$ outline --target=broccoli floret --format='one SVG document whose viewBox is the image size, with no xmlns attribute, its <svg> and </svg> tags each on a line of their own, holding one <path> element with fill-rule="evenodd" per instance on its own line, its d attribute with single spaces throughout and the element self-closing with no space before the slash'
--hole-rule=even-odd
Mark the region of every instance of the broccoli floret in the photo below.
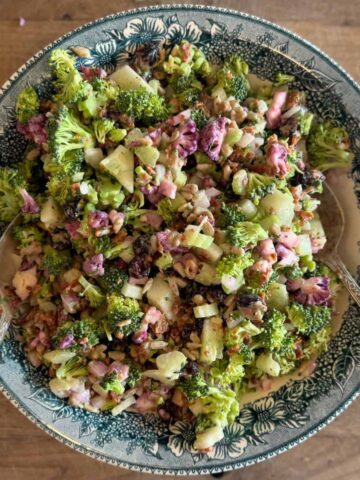
<svg viewBox="0 0 360 480">
<path fill-rule="evenodd" d="M 57 92 L 55 99 L 63 103 L 75 103 L 87 96 L 92 91 L 90 84 L 82 78 L 80 73 L 75 66 L 75 59 L 68 54 L 64 49 L 56 49 L 51 54 L 49 64 L 53 67 L 56 78 L 55 85 Z"/>
<path fill-rule="evenodd" d="M 70 177 L 65 177 L 52 176 L 46 184 L 47 190 L 50 196 L 58 203 L 63 206 L 64 205 L 72 200 L 72 185 L 73 183 Z"/>
<path fill-rule="evenodd" d="M 53 67 L 56 78 L 62 82 L 66 81 L 69 73 L 75 69 L 76 69 L 75 64 L 75 58 L 66 51 L 62 49 L 56 49 L 51 52 L 49 63 L 51 67 Z"/>
<path fill-rule="evenodd" d="M 127 135 L 127 131 L 124 129 L 118 128 L 114 128 L 109 132 L 108 137 L 108 139 L 112 142 L 116 143 L 120 143 L 126 136 Z"/>
<path fill-rule="evenodd" d="M 187 41 L 183 40 L 180 44 L 176 45 L 172 48 L 171 52 L 167 59 L 163 64 L 164 71 L 169 74 L 183 75 L 187 76 L 194 72 L 202 76 L 205 76 L 209 74 L 211 69 L 209 64 L 203 52 L 198 48 L 191 44 Z"/>
<path fill-rule="evenodd" d="M 118 86 L 114 81 L 106 79 L 101 79 L 97 77 L 96 77 L 91 81 L 91 85 L 96 92 L 105 96 L 109 101 L 114 100 L 117 98 L 119 92 L 119 88 Z"/>
<path fill-rule="evenodd" d="M 116 264 L 105 264 L 105 270 L 104 275 L 98 278 L 99 285 L 107 292 L 112 293 L 120 293 L 124 284 L 128 279 L 128 275 L 125 270 L 120 269 Z"/>
<path fill-rule="evenodd" d="M 317 332 L 310 335 L 308 340 L 305 342 L 303 350 L 303 358 L 308 359 L 312 357 L 316 357 L 327 351 L 331 339 L 332 333 L 332 328 L 330 324 L 329 324 Z"/>
<path fill-rule="evenodd" d="M 139 381 L 141 377 L 141 369 L 136 363 L 132 362 L 129 365 L 129 373 L 127 378 L 126 379 L 126 384 L 129 388 L 133 388 Z"/>
<path fill-rule="evenodd" d="M 248 96 L 249 84 L 244 74 L 248 73 L 248 65 L 244 62 L 236 55 L 232 55 L 226 59 L 225 58 L 224 65 L 217 71 L 217 83 L 214 89 L 223 88 L 228 96 L 232 96 L 241 102 Z"/>
<path fill-rule="evenodd" d="M 275 282 L 277 282 L 279 275 L 277 271 L 273 271 L 268 281 L 264 282 L 262 277 L 261 272 L 253 271 L 247 276 L 245 289 L 247 293 L 252 294 L 261 295 L 266 294 L 269 290 L 270 286 Z"/>
<path fill-rule="evenodd" d="M 295 344 L 296 338 L 288 333 L 284 338 L 279 349 L 273 352 L 273 357 L 276 362 L 280 365 L 280 374 L 284 374 L 288 373 L 294 369 L 296 365 L 296 359 Z"/>
<path fill-rule="evenodd" d="M 71 266 L 71 255 L 70 251 L 66 250 L 57 250 L 49 245 L 45 245 L 43 249 L 44 251 L 43 262 L 43 266 L 49 274 L 55 276 L 61 273 Z"/>
<path fill-rule="evenodd" d="M 30 118 L 37 115 L 39 111 L 39 100 L 36 92 L 34 88 L 30 86 L 28 86 L 20 92 L 17 98 L 16 105 L 16 116 L 19 123 L 23 124 L 28 122 Z"/>
<path fill-rule="evenodd" d="M 56 371 L 56 377 L 60 379 L 87 376 L 89 372 L 84 364 L 84 358 L 76 356 L 64 362 Z"/>
<path fill-rule="evenodd" d="M 122 296 L 122 295 L 111 294 L 107 298 L 107 324 L 110 331 L 116 335 L 122 335 L 127 336 L 129 335 L 139 328 L 142 314 L 138 301 L 134 299 Z"/>
<path fill-rule="evenodd" d="M 328 325 L 331 319 L 331 308 L 324 306 L 319 306 L 315 305 L 307 306 L 293 302 L 287 309 L 287 314 L 290 320 L 300 333 L 308 335 L 316 333 Z"/>
<path fill-rule="evenodd" d="M 125 198 L 121 185 L 116 181 L 109 177 L 102 177 L 99 183 L 97 188 L 99 196 L 100 203 L 105 207 L 109 206 L 117 210 L 123 202 Z"/>
<path fill-rule="evenodd" d="M 184 393 L 187 398 L 191 401 L 197 398 L 206 396 L 209 392 L 209 387 L 200 373 L 195 374 L 197 375 L 188 376 L 184 376 L 178 381 L 177 387 Z"/>
<path fill-rule="evenodd" d="M 195 123 L 198 130 L 200 130 L 205 126 L 208 121 L 203 109 L 199 107 L 192 110 L 191 114 L 191 118 Z"/>
<path fill-rule="evenodd" d="M 233 422 L 239 413 L 239 404 L 236 397 L 236 393 L 229 389 L 220 389 L 213 387 L 209 387 L 209 392 L 207 396 L 195 400 L 194 402 L 197 413 L 196 424 L 196 433 L 199 433 L 212 426 L 217 426 L 224 428 Z"/>
<path fill-rule="evenodd" d="M 218 263 L 216 269 L 219 276 L 227 275 L 232 276 L 236 278 L 243 275 L 243 271 L 254 263 L 250 253 L 246 253 L 241 256 L 234 254 L 230 254 L 223 257 Z"/>
<path fill-rule="evenodd" d="M 226 329 L 224 337 L 224 346 L 229 349 L 238 351 L 244 355 L 248 360 L 252 354 L 246 347 L 244 343 L 244 338 L 252 337 L 260 334 L 263 331 L 248 320 L 244 320 L 234 327 Z"/>
<path fill-rule="evenodd" d="M 25 184 L 23 179 L 17 170 L 8 167 L 0 168 L 0 221 L 8 222 L 12 220 L 19 212 L 23 202 L 22 198 L 19 192 L 19 188 L 23 188 Z"/>
<path fill-rule="evenodd" d="M 105 375 L 102 380 L 100 384 L 100 385 L 105 391 L 110 392 L 108 391 L 113 392 L 118 394 L 122 394 L 123 393 L 125 389 L 119 378 L 119 377 L 116 371 L 114 371 L 110 373 Z"/>
<path fill-rule="evenodd" d="M 102 292 L 100 288 L 91 283 L 83 276 L 79 277 L 79 281 L 80 285 L 85 289 L 82 293 L 88 301 L 91 307 L 93 308 L 97 308 L 101 306 L 105 299 L 105 295 Z"/>
<path fill-rule="evenodd" d="M 216 385 L 224 387 L 225 386 L 235 385 L 239 386 L 242 380 L 245 375 L 245 366 L 248 360 L 247 355 L 243 355 L 240 353 L 235 353 L 226 358 L 217 360 L 210 370 L 211 381 L 215 383 Z"/>
<path fill-rule="evenodd" d="M 160 96 L 145 89 L 140 89 L 135 91 L 127 90 L 120 91 L 116 104 L 117 109 L 122 113 L 127 115 L 137 121 L 143 122 L 147 126 L 166 119 L 168 115 L 167 109 L 163 97 Z"/>
<path fill-rule="evenodd" d="M 239 223 L 244 221 L 245 217 L 243 213 L 239 210 L 239 208 L 237 204 L 227 204 L 223 203 L 221 209 L 221 216 L 220 221 L 221 219 L 222 226 L 227 227 L 234 226 Z"/>
<path fill-rule="evenodd" d="M 310 112 L 304 112 L 298 116 L 298 128 L 300 132 L 300 134 L 305 136 L 309 135 L 314 117 L 314 114 Z"/>
<path fill-rule="evenodd" d="M 42 242 L 44 238 L 43 232 L 37 227 L 33 225 L 15 225 L 12 229 L 12 234 L 16 242 L 20 248 L 24 248 L 28 246 L 35 241 Z"/>
<path fill-rule="evenodd" d="M 95 78 L 92 82 L 93 91 L 90 91 L 86 98 L 78 103 L 78 109 L 83 113 L 84 117 L 88 119 L 93 118 L 98 118 L 100 110 L 106 108 L 110 105 L 115 101 L 117 97 L 119 92 L 119 88 L 114 82 L 97 78 Z"/>
<path fill-rule="evenodd" d="M 189 75 L 174 75 L 170 81 L 170 84 L 173 89 L 175 95 L 172 100 L 172 104 L 174 99 L 183 107 L 190 107 L 194 105 L 198 99 L 201 92 L 203 88 L 202 83 L 198 81 L 193 72 Z"/>
<path fill-rule="evenodd" d="M 91 348 L 98 344 L 102 335 L 102 331 L 97 321 L 91 318 L 65 322 L 58 328 L 55 334 L 52 338 L 52 343 L 56 348 L 69 349 L 75 351 L 86 350 Z M 66 346 L 63 346 L 65 342 Z"/>
<path fill-rule="evenodd" d="M 293 265 L 295 266 L 288 267 L 281 269 L 281 273 L 288 279 L 294 279 L 298 278 L 303 277 L 304 273 L 304 271 L 297 265 Z"/>
<path fill-rule="evenodd" d="M 257 339 L 264 348 L 270 351 L 280 350 L 287 334 L 287 331 L 284 325 L 286 318 L 286 316 L 280 312 L 274 309 L 270 313 L 266 315 L 264 323 L 264 329 Z"/>
<path fill-rule="evenodd" d="M 163 219 L 166 224 L 169 225 L 173 223 L 175 215 L 176 209 L 174 209 L 174 203 L 171 199 L 167 198 L 163 199 L 157 203 L 157 212 Z"/>
<path fill-rule="evenodd" d="M 93 127 L 95 135 L 97 140 L 100 144 L 104 144 L 105 142 L 106 137 L 109 133 L 113 129 L 115 124 L 113 120 L 106 118 L 101 118 L 93 121 Z"/>
<path fill-rule="evenodd" d="M 83 149 L 96 146 L 91 131 L 81 123 L 74 113 L 65 106 L 64 106 L 49 120 L 49 139 L 51 151 L 57 162 L 62 163 L 66 154 L 73 150 Z"/>
<path fill-rule="evenodd" d="M 229 70 L 235 75 L 247 75 L 249 71 L 249 67 L 247 63 L 243 60 L 241 58 L 238 54 L 231 54 L 225 58 L 224 63 L 224 67 L 225 67 Z"/>
<path fill-rule="evenodd" d="M 336 168 L 347 168 L 351 163 L 354 158 L 354 154 L 348 150 L 350 146 L 348 134 L 344 128 L 335 127 L 328 121 L 318 124 L 312 127 L 309 136 L 307 140 L 307 144 L 310 161 L 314 167 L 323 172 L 329 169 Z"/>
<path fill-rule="evenodd" d="M 278 182 L 275 178 L 252 172 L 248 172 L 248 182 L 246 186 L 246 196 L 250 199 L 257 205 L 262 198 L 268 194 L 273 192 L 278 186 Z"/>
<path fill-rule="evenodd" d="M 237 247 L 245 247 L 250 244 L 255 245 L 260 241 L 266 239 L 268 236 L 267 232 L 257 223 L 250 222 L 246 221 L 246 222 L 237 223 L 235 226 L 231 226 L 227 228 L 226 234 L 228 241 L 233 245 Z"/>
<path fill-rule="evenodd" d="M 72 188 L 73 182 L 72 177 L 81 171 L 84 160 L 84 152 L 81 150 L 73 150 L 66 153 L 60 162 L 53 157 L 48 157 L 44 163 L 44 171 L 50 174 L 49 180 L 46 185 L 48 192 L 60 205 L 64 205 L 72 200 L 74 192 Z"/>
<path fill-rule="evenodd" d="M 279 72 L 277 72 L 275 76 L 275 85 L 278 86 L 283 86 L 288 84 L 294 81 L 295 79 L 296 78 L 292 75 L 286 74 Z"/>
<path fill-rule="evenodd" d="M 299 262 L 300 264 L 301 269 L 305 272 L 313 272 L 316 268 L 316 263 L 313 258 L 312 254 L 310 255 L 305 255 L 301 257 Z"/>
<path fill-rule="evenodd" d="M 221 283 L 225 293 L 231 293 L 235 291 L 239 288 L 244 284 L 244 270 L 249 267 L 255 262 L 250 253 L 246 253 L 241 256 L 233 254 L 223 256 L 216 266 L 216 270 L 218 275 L 221 279 Z"/>
<path fill-rule="evenodd" d="M 91 248 L 96 254 L 101 253 L 106 254 L 104 253 L 111 249 L 112 245 L 110 237 L 106 235 L 103 236 L 99 237 L 92 236 L 88 237 L 88 242 Z"/>
</svg>

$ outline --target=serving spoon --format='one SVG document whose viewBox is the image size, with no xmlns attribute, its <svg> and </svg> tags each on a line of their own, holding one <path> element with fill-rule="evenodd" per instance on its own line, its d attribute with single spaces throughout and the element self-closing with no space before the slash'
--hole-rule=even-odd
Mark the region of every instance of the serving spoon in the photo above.
<svg viewBox="0 0 360 480">
<path fill-rule="evenodd" d="M 321 197 L 321 203 L 317 210 L 320 216 L 326 235 L 327 240 L 323 249 L 317 254 L 317 258 L 327 265 L 331 270 L 335 272 L 355 302 L 360 306 L 360 287 L 356 282 L 348 270 L 338 253 L 339 246 L 344 232 L 345 222 L 345 217 L 341 206 L 335 194 L 330 186 L 325 182 L 322 196 Z"/>
<path fill-rule="evenodd" d="M 317 254 L 317 258 L 327 265 L 331 270 L 335 272 L 355 302 L 360 306 L 360 287 L 353 278 L 338 254 L 339 245 L 344 232 L 345 218 L 344 213 L 336 196 L 330 186 L 325 182 L 320 204 L 318 210 L 324 229 L 326 233 L 327 241 L 323 249 Z M 15 257 L 16 258 L 14 245 L 11 234 L 12 227 L 18 222 L 19 218 L 17 216 L 8 226 L 0 240 L 0 258 L 2 258 L 0 276 L 0 296 L 1 300 L 0 309 L 0 343 L 3 339 L 11 321 L 11 312 L 6 300 L 6 296 L 4 288 L 6 284 L 9 284 L 19 265 L 16 265 Z"/>
</svg>

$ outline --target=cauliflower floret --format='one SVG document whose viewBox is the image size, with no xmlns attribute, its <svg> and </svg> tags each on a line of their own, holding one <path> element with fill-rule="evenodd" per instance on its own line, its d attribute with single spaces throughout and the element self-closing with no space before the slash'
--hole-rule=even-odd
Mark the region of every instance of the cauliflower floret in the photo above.
<svg viewBox="0 0 360 480">
<path fill-rule="evenodd" d="M 12 283 L 16 293 L 19 298 L 23 301 L 28 298 L 30 294 L 32 289 L 36 286 L 37 282 L 36 266 L 24 271 L 17 271 L 13 279 Z"/>
</svg>

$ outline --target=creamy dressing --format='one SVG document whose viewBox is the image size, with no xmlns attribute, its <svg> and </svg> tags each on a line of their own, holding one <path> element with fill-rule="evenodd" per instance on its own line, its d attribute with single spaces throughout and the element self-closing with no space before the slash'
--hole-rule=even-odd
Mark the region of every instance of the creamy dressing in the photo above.
<svg viewBox="0 0 360 480">
<path fill-rule="evenodd" d="M 245 407 L 243 406 L 265 397 L 278 390 L 285 385 L 291 382 L 301 380 L 311 375 L 314 370 L 314 360 L 307 360 L 302 363 L 295 371 L 277 378 L 272 378 L 268 389 L 260 389 L 243 394 L 239 399 L 240 408 Z M 344 314 L 348 308 L 349 300 L 348 293 L 342 285 L 337 293 L 336 302 L 336 309 L 332 317 L 332 336 L 335 336 L 341 326 Z"/>
</svg>

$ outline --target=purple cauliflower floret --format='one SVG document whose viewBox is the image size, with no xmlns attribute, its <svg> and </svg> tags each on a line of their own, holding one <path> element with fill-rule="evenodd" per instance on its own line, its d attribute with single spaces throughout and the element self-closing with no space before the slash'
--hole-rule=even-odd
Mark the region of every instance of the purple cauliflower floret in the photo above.
<svg viewBox="0 0 360 480">
<path fill-rule="evenodd" d="M 329 278 L 325 276 L 323 277 L 312 277 L 307 279 L 301 278 L 287 281 L 287 287 L 288 291 L 293 293 L 294 299 L 299 303 L 306 305 L 329 305 L 331 296 L 331 293 L 329 287 Z"/>
<path fill-rule="evenodd" d="M 297 255 L 290 249 L 288 248 L 284 245 L 280 243 L 279 242 L 276 246 L 276 252 L 278 260 L 279 260 L 278 265 L 282 267 L 295 265 L 297 263 L 298 259 Z"/>
<path fill-rule="evenodd" d="M 20 187 L 19 192 L 22 197 L 24 202 L 23 205 L 21 209 L 23 213 L 36 213 L 40 212 L 40 208 L 39 206 L 33 197 L 28 193 L 26 189 Z"/>
<path fill-rule="evenodd" d="M 229 121 L 226 117 L 219 117 L 214 120 L 207 123 L 202 129 L 200 133 L 200 139 L 199 141 L 201 149 L 207 154 L 210 159 L 214 161 L 218 161 L 223 141 L 225 136 L 226 130 L 226 126 Z"/>
<path fill-rule="evenodd" d="M 279 176 L 281 178 L 285 177 L 289 171 L 289 165 L 287 161 L 287 156 L 288 156 L 286 147 L 284 145 L 277 143 L 273 143 L 268 146 L 266 153 L 266 164 L 268 168 L 271 175 Z"/>
<path fill-rule="evenodd" d="M 189 119 L 183 124 L 179 126 L 178 131 L 178 136 L 173 145 L 175 149 L 178 153 L 181 158 L 185 158 L 190 155 L 196 152 L 198 148 L 199 135 L 196 128 L 196 124 L 193 120 Z"/>
<path fill-rule="evenodd" d="M 103 276 L 104 274 L 104 257 L 102 253 L 95 255 L 96 256 L 88 257 L 83 263 L 83 269 L 86 274 L 92 277 Z"/>
<path fill-rule="evenodd" d="M 94 229 L 98 229 L 107 227 L 109 224 L 109 218 L 107 213 L 97 210 L 96 210 L 89 213 L 89 220 L 88 222 L 90 227 Z"/>
<path fill-rule="evenodd" d="M 75 344 L 75 340 L 74 335 L 70 334 L 66 334 L 60 342 L 59 344 L 59 348 L 62 349 L 66 349 L 74 344 Z"/>
<path fill-rule="evenodd" d="M 48 140 L 48 136 L 45 127 L 46 121 L 47 119 L 45 115 L 40 114 L 33 117 L 25 124 L 17 123 L 17 130 L 25 136 L 29 140 L 33 142 L 41 147 Z"/>
<path fill-rule="evenodd" d="M 159 187 L 157 186 L 152 185 L 148 184 L 148 185 L 140 187 L 140 191 L 146 196 L 148 201 L 153 204 L 155 205 L 161 200 L 166 197 L 159 191 Z"/>
</svg>

